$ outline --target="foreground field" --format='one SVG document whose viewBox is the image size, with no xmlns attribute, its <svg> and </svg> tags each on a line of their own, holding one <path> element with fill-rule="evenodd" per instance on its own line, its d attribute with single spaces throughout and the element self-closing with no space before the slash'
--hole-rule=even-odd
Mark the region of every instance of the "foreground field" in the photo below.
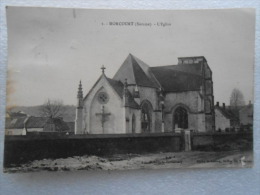
<svg viewBox="0 0 260 195">
<path fill-rule="evenodd" d="M 149 169 L 172 168 L 206 168 L 229 167 L 238 168 L 247 167 L 251 167 L 253 164 L 253 153 L 250 151 L 239 151 L 217 152 L 200 152 L 197 151 L 193 152 L 188 152 L 166 153 L 149 154 L 139 155 L 132 154 L 122 155 L 117 155 L 104 157 L 90 156 L 77 156 L 69 158 L 61 159 L 50 159 L 36 160 L 27 164 L 17 167 L 5 169 L 6 172 L 16 172 L 39 171 L 43 170 L 50 171 L 61 171 L 84 170 L 118 170 L 141 169 Z"/>
</svg>

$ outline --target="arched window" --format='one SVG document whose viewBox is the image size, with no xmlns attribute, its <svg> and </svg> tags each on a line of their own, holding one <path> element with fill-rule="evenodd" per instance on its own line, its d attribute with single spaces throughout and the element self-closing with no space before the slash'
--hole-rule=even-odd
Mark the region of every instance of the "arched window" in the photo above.
<svg viewBox="0 0 260 195">
<path fill-rule="evenodd" d="M 173 124 L 174 124 L 173 128 L 176 129 L 176 128 L 187 129 L 188 127 L 188 113 L 186 109 L 180 106 L 181 107 L 176 108 L 173 114 Z"/>
<path fill-rule="evenodd" d="M 132 116 L 132 133 L 135 133 L 136 123 L 136 118 L 134 114 Z"/>
<path fill-rule="evenodd" d="M 147 101 L 146 101 L 141 104 L 141 128 L 143 133 L 151 132 L 151 128 L 152 114 L 152 108 L 151 104 Z"/>
</svg>

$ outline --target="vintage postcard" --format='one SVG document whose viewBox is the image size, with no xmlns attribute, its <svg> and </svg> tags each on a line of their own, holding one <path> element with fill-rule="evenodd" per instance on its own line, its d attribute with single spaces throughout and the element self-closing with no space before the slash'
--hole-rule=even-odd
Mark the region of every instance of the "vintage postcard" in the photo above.
<svg viewBox="0 0 260 195">
<path fill-rule="evenodd" d="M 255 9 L 184 10 L 123 10 L 22 7 L 7 7 L 8 45 L 8 69 L 5 135 L 4 168 L 6 172 L 90 170 L 113 170 L 173 168 L 206 168 L 231 167 L 240 168 L 253 166 L 253 145 L 254 69 Z"/>
</svg>

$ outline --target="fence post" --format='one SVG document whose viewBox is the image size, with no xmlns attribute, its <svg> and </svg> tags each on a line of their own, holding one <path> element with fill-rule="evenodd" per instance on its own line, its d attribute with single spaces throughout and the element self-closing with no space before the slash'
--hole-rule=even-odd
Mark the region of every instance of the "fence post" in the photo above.
<svg viewBox="0 0 260 195">
<path fill-rule="evenodd" d="M 180 139 L 181 143 L 180 141 L 181 148 L 181 151 L 184 151 L 185 149 L 185 132 L 184 131 L 185 130 L 181 131 L 181 141 Z"/>
<path fill-rule="evenodd" d="M 184 130 L 184 134 L 185 146 L 185 151 L 191 151 L 191 131 L 189 130 Z"/>
</svg>

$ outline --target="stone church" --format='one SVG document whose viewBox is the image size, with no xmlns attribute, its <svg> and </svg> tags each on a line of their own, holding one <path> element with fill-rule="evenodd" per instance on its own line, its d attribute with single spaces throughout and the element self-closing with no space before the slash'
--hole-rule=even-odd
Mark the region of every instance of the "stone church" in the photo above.
<svg viewBox="0 0 260 195">
<path fill-rule="evenodd" d="M 82 85 L 80 81 L 78 90 L 75 126 L 75 134 L 118 134 L 141 133 L 168 132 L 179 132 L 186 129 L 201 132 L 214 131 L 215 127 L 214 112 L 214 103 L 212 73 L 207 61 L 203 56 L 193 57 L 179 57 L 177 65 L 172 65 L 151 67 L 130 53 L 112 79 L 108 78 L 105 73 L 105 66 L 102 67 L 102 74 L 88 93 L 83 97 Z"/>
</svg>

